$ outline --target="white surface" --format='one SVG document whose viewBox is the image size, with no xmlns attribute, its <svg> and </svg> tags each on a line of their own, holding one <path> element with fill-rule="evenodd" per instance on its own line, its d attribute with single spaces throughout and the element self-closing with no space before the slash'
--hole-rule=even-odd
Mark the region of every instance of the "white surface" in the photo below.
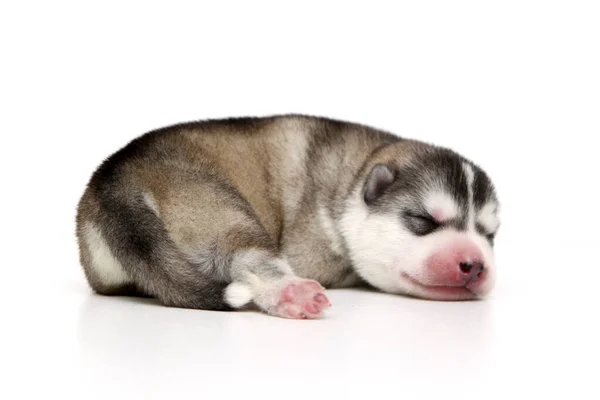
<svg viewBox="0 0 600 400">
<path fill-rule="evenodd" d="M 278 3 L 252 2 L 206 6 L 169 2 L 167 7 L 119 2 L 90 6 L 80 2 L 3 3 L 0 7 L 0 133 L 2 284 L 0 303 L 2 308 L 0 398 L 269 398 L 548 398 L 550 394 L 573 399 L 600 398 L 597 386 L 599 349 L 598 173 L 599 169 L 597 136 L 600 132 L 600 15 L 596 1 L 422 2 L 407 5 L 370 3 L 366 6 L 303 3 L 295 8 Z M 495 180 L 503 205 L 501 230 L 497 240 L 498 286 L 493 296 L 484 302 L 439 303 L 355 290 L 329 291 L 333 306 L 323 321 L 287 321 L 252 312 L 224 313 L 169 309 L 138 300 L 91 296 L 79 267 L 74 236 L 74 208 L 88 178 L 100 161 L 132 138 L 148 130 L 184 120 L 283 112 L 319 114 L 371 124 L 403 135 L 450 146 L 482 165 Z"/>
</svg>

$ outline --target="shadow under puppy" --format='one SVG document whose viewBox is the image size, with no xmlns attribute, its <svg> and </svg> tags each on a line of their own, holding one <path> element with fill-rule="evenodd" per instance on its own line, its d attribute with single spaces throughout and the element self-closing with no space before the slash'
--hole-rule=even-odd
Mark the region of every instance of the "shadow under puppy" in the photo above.
<svg viewBox="0 0 600 400">
<path fill-rule="evenodd" d="M 497 197 L 490 179 L 477 165 L 448 149 L 402 138 L 366 126 L 329 119 L 297 115 L 262 118 L 242 118 L 185 123 L 150 132 L 138 138 L 105 160 L 93 175 L 78 206 L 77 225 L 80 259 L 91 287 L 99 294 L 152 296 L 167 306 L 217 310 L 237 309 L 252 302 L 267 313 L 288 318 L 318 318 L 330 304 L 324 292 L 326 287 L 347 287 L 367 283 L 383 291 L 439 300 L 465 300 L 485 296 L 494 285 L 493 238 L 499 226 Z"/>
</svg>

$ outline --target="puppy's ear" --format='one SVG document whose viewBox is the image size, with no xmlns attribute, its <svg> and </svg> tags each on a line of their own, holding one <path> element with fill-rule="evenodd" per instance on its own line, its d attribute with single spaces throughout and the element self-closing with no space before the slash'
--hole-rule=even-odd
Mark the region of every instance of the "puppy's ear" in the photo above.
<svg viewBox="0 0 600 400">
<path fill-rule="evenodd" d="M 383 194 L 393 183 L 396 177 L 396 173 L 389 166 L 381 164 L 377 164 L 372 169 L 367 178 L 364 191 L 364 200 L 366 204 L 371 204 Z"/>
</svg>

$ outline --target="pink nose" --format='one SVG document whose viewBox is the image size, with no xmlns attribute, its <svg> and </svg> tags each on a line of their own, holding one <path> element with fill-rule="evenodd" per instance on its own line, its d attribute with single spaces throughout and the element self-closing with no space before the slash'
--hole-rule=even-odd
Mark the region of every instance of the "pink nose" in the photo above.
<svg viewBox="0 0 600 400">
<path fill-rule="evenodd" d="M 483 271 L 484 267 L 483 263 L 477 262 L 460 262 L 459 265 L 460 270 L 468 282 L 476 282 L 480 278 Z"/>
<path fill-rule="evenodd" d="M 486 274 L 483 255 L 475 243 L 466 238 L 459 237 L 450 241 L 431 255 L 426 261 L 423 270 L 420 275 L 425 283 L 432 285 L 460 286 L 473 283 L 483 281 Z"/>
</svg>

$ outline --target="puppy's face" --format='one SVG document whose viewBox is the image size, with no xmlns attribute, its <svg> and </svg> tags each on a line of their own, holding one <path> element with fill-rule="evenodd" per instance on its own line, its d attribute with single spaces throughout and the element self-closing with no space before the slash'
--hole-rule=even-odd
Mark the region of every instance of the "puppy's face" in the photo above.
<svg viewBox="0 0 600 400">
<path fill-rule="evenodd" d="M 341 221 L 341 227 L 356 270 L 367 282 L 385 291 L 439 300 L 460 300 L 477 298 L 486 295 L 494 285 L 495 266 L 493 256 L 493 240 L 499 226 L 498 205 L 494 189 L 487 175 L 477 166 L 450 150 L 431 146 L 419 142 L 405 141 L 384 152 L 372 165 L 348 204 Z"/>
</svg>

